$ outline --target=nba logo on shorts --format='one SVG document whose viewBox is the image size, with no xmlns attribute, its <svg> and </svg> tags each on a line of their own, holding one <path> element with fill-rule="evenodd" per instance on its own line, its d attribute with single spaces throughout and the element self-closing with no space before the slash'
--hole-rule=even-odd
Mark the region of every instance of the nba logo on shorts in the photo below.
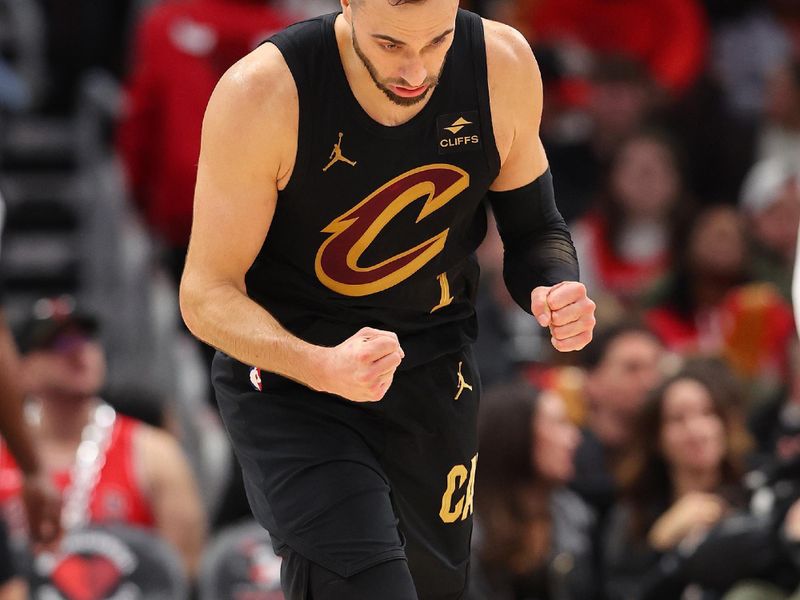
<svg viewBox="0 0 800 600">
<path fill-rule="evenodd" d="M 261 370 L 256 367 L 252 367 L 250 371 L 250 381 L 254 388 L 258 391 L 262 391 L 262 385 Z"/>
</svg>

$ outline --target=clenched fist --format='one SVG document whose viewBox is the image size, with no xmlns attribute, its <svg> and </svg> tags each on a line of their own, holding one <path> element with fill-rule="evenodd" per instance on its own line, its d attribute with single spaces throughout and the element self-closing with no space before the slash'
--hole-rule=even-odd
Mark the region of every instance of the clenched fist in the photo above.
<svg viewBox="0 0 800 600">
<path fill-rule="evenodd" d="M 381 400 L 392 383 L 395 371 L 404 357 L 397 335 L 394 333 L 366 327 L 337 346 L 325 349 L 321 357 L 321 378 L 320 387 L 322 391 L 338 395 L 352 401 L 361 402 L 373 402 Z"/>
<path fill-rule="evenodd" d="M 588 298 L 585 286 L 578 282 L 564 282 L 548 287 L 542 286 L 535 288 L 531 294 L 531 310 L 539 324 L 550 329 L 552 345 L 561 352 L 580 350 L 591 341 L 595 324 L 595 303 Z"/>
</svg>

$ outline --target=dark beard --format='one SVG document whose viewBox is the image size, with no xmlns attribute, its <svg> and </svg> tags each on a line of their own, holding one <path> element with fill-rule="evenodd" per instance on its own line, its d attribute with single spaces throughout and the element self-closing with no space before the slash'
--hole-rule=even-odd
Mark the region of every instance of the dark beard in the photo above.
<svg viewBox="0 0 800 600">
<path fill-rule="evenodd" d="M 362 51 L 356 39 L 354 30 L 350 30 L 354 49 L 357 55 L 367 70 L 376 87 L 384 93 L 390 101 L 398 105 L 406 107 L 412 106 L 421 102 L 427 97 L 430 92 L 438 83 L 444 68 L 444 62 L 439 74 L 435 79 L 431 80 L 426 79 L 425 83 L 428 87 L 423 94 L 413 97 L 404 97 L 395 93 L 387 87 L 379 80 L 378 73 L 374 66 Z"/>
</svg>

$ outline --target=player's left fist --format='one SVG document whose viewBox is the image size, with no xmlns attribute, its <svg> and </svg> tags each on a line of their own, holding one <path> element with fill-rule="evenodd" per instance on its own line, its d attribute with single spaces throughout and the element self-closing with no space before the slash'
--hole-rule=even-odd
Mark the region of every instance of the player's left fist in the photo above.
<svg viewBox="0 0 800 600">
<path fill-rule="evenodd" d="M 550 329 L 552 346 L 562 352 L 581 350 L 592 340 L 593 330 L 596 323 L 595 314 L 596 305 L 587 295 L 586 287 L 582 283 L 569 281 L 552 286 L 541 286 L 534 289 L 531 294 L 531 310 L 540 325 Z"/>
</svg>

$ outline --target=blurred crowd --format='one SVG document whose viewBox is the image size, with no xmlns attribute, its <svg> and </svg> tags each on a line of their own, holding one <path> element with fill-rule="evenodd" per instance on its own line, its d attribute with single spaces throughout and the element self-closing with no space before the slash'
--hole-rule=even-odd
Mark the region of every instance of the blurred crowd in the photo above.
<svg viewBox="0 0 800 600">
<path fill-rule="evenodd" d="M 570 224 L 584 282 L 598 306 L 596 339 L 577 355 L 557 355 L 533 318 L 520 310 L 503 287 L 503 248 L 493 227 L 480 251 L 479 341 L 476 347 L 483 385 L 471 600 L 763 600 L 800 598 L 800 349 L 790 295 L 800 218 L 800 3 L 795 0 L 471 0 L 461 6 L 513 25 L 529 38 L 542 73 L 545 102 L 541 133 L 553 172 L 559 208 Z M 40 552 L 29 545 L 19 469 L 5 446 L 0 444 L 0 516 L 9 531 L 20 579 L 0 587 L 0 600 L 23 598 L 23 578 L 32 593 L 68 598 L 104 597 L 132 584 L 146 597 L 278 599 L 278 566 L 265 533 L 251 523 L 240 475 L 219 421 L 206 374 L 213 351 L 190 338 L 177 317 L 176 291 L 188 242 L 202 115 L 214 85 L 225 70 L 265 38 L 289 23 L 338 8 L 334 0 L 0 0 L 0 137 L 0 190 L 8 205 L 7 235 L 16 240 L 38 226 L 18 194 L 23 177 L 56 167 L 25 158 L 24 146 L 68 123 L 66 140 L 93 137 L 57 168 L 114 174 L 124 207 L 99 219 L 78 210 L 104 245 L 78 251 L 119 257 L 119 270 L 144 255 L 134 290 L 120 294 L 98 292 L 97 269 L 79 269 L 78 281 L 49 284 L 8 276 L 4 299 L 21 354 L 18 376 L 28 396 L 27 416 L 42 462 L 64 495 L 65 555 Z M 3 271 L 12 272 L 22 253 L 3 242 Z M 92 579 L 93 596 L 74 582 L 103 566 L 108 577 Z M 131 304 L 150 319 L 119 330 Z M 83 119 L 88 104 L 101 106 L 90 122 Z M 162 354 L 165 339 L 176 351 Z"/>
</svg>

